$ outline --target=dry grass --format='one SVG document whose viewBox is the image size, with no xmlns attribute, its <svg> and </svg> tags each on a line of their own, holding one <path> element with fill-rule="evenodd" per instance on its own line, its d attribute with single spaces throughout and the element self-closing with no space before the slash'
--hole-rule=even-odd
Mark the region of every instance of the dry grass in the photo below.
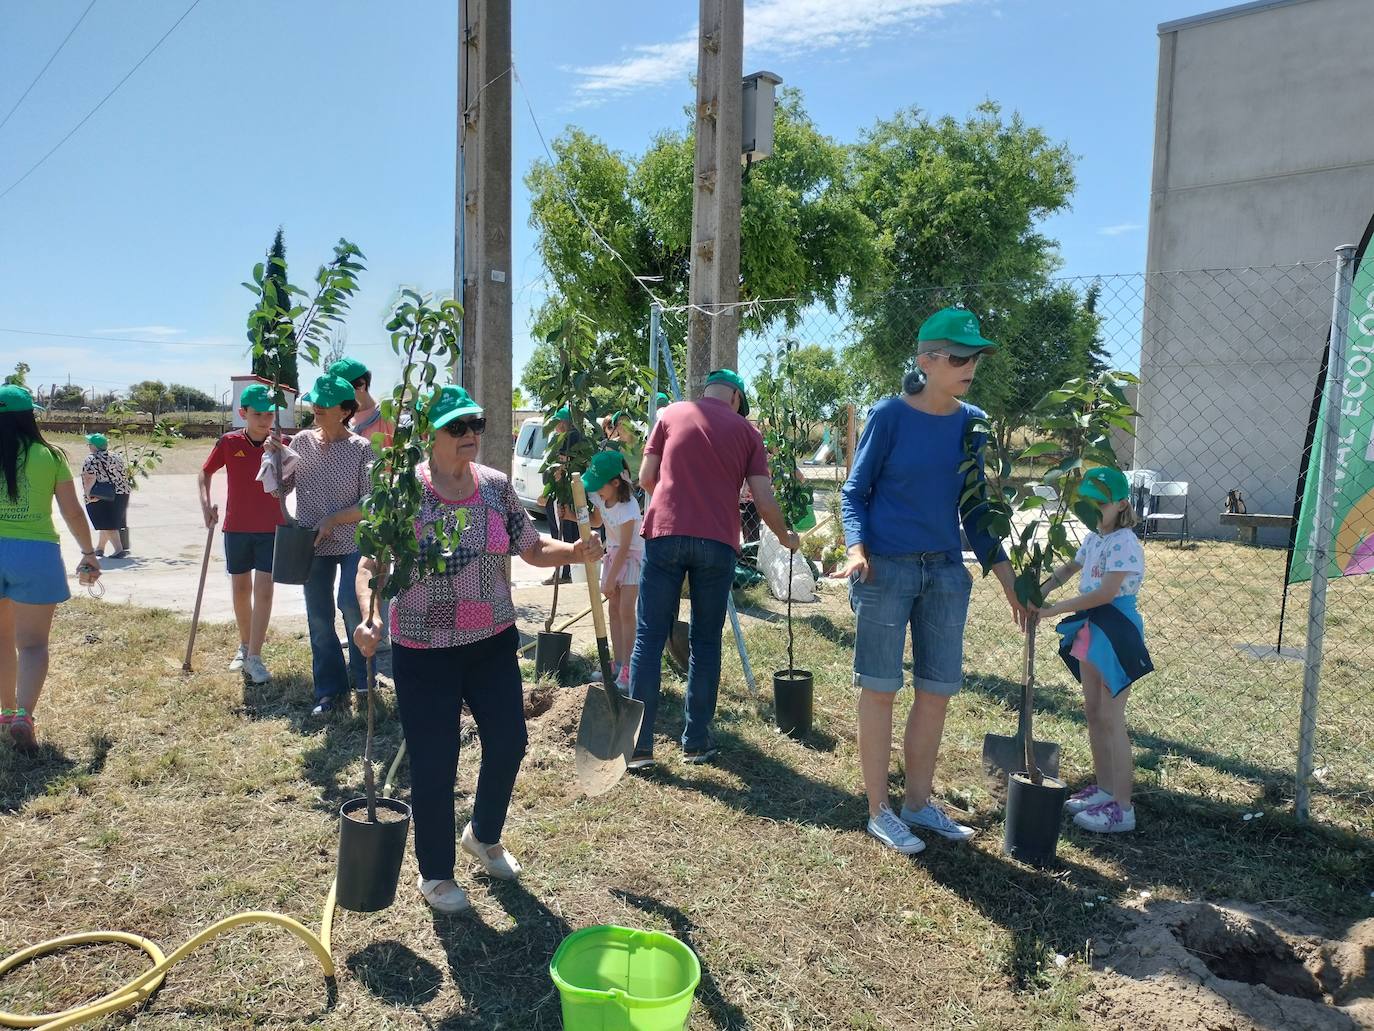
<svg viewBox="0 0 1374 1031">
<path fill-rule="evenodd" d="M 851 712 L 847 607 L 837 592 L 799 611 L 798 662 L 817 672 L 817 728 L 806 748 L 776 735 L 745 693 L 736 663 L 727 662 L 718 730 L 725 750 L 715 767 L 686 767 L 665 743 L 659 772 L 590 801 L 577 795 L 570 765 L 579 694 L 560 691 L 551 709 L 531 722 L 531 741 L 506 836 L 527 870 L 518 886 L 484 882 L 462 871 L 476 908 L 467 918 L 434 918 L 413 889 L 414 858 L 407 856 L 398 903 L 380 915 L 341 914 L 334 930 L 338 996 L 332 1000 L 304 949 L 276 931 L 240 931 L 187 960 L 133 1023 L 137 1028 L 557 1028 L 561 1022 L 546 963 L 569 929 L 605 921 L 673 931 L 702 957 L 703 979 L 691 1028 L 1076 1028 L 1091 980 L 1083 960 L 1118 933 L 1125 905 L 1138 893 L 1273 901 L 1318 917 L 1371 915 L 1369 841 L 1339 830 L 1298 828 L 1278 811 L 1246 824 L 1240 813 L 1269 807 L 1260 784 L 1204 760 L 1164 751 L 1143 777 L 1140 834 L 1106 841 L 1067 832 L 1059 872 L 1032 872 L 1001 855 L 999 813 L 983 787 L 978 758 L 983 731 L 1009 726 L 1000 656 L 969 646 L 974 685 L 953 706 L 938 790 L 983 831 L 970 848 L 935 843 L 915 862 L 884 851 L 865 836 Z M 360 785 L 361 720 L 316 724 L 308 719 L 308 648 L 298 636 L 268 644 L 276 683 L 258 690 L 215 668 L 233 648 L 226 627 L 204 627 L 198 653 L 204 671 L 184 678 L 179 669 L 186 625 L 177 616 L 79 602 L 59 610 L 50 685 L 39 717 L 45 750 L 32 762 L 0 745 L 1 954 L 42 938 L 94 927 L 130 928 L 173 947 L 213 920 L 245 908 L 278 909 L 314 926 L 334 868 L 336 806 Z M 99 947 L 38 961 L 0 983 L 0 1009 L 51 1008 L 96 996 L 143 962 L 123 949 Z M 771 603 L 746 620 L 755 667 L 767 693 L 767 671 L 783 666 L 784 636 Z M 1066 705 L 1046 715 L 1042 735 L 1064 741 L 1069 774 L 1081 772 L 1087 749 L 1081 726 Z M 680 694 L 669 678 L 661 729 L 676 734 Z M 461 762 L 460 791 L 472 791 L 476 743 Z M 383 756 L 399 743 L 398 725 L 388 716 L 381 725 Z M 980 583 L 975 631 L 997 602 Z"/>
</svg>

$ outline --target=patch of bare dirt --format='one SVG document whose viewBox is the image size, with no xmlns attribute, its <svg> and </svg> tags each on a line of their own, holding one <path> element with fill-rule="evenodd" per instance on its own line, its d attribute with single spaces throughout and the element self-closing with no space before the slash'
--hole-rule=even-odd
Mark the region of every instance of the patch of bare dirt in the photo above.
<svg viewBox="0 0 1374 1031">
<path fill-rule="evenodd" d="M 565 763 L 574 750 L 578 724 L 587 688 L 583 686 L 559 687 L 547 682 L 542 682 L 525 689 L 525 711 L 529 740 L 526 763 L 539 768 L 546 768 L 556 763 Z"/>
<path fill-rule="evenodd" d="M 1361 921 L 1336 938 L 1297 917 L 1264 907 L 1198 902 L 1164 902 L 1148 905 L 1136 914 L 1134 925 L 1117 942 L 1097 955 L 1093 989 L 1084 999 L 1082 1017 L 1094 1028 L 1148 1031 L 1185 1028 L 1207 1031 L 1277 1031 L 1290 1028 L 1329 1031 L 1374 1028 L 1374 920 Z"/>
</svg>

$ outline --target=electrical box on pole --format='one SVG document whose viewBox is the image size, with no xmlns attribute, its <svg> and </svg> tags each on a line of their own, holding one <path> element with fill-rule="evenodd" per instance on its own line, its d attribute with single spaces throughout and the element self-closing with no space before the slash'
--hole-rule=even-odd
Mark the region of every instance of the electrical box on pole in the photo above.
<svg viewBox="0 0 1374 1031">
<path fill-rule="evenodd" d="M 776 87 L 784 81 L 773 72 L 761 71 L 744 76 L 743 85 L 741 160 L 747 164 L 770 157 L 773 151 Z"/>
</svg>

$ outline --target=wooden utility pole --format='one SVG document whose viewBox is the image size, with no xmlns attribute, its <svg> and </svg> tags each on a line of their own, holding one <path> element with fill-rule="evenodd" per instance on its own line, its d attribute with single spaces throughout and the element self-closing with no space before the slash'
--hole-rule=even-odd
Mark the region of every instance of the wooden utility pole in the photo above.
<svg viewBox="0 0 1374 1031">
<path fill-rule="evenodd" d="M 686 395 L 699 397 L 708 371 L 718 367 L 737 367 L 739 312 L 732 305 L 738 300 L 740 251 L 742 58 L 743 48 L 743 0 L 700 0 L 699 42 L 690 290 L 689 337 Z"/>
<path fill-rule="evenodd" d="M 457 223 L 460 228 L 455 244 L 455 294 L 464 304 L 462 362 L 459 381 L 483 407 L 488 426 L 479 451 L 480 461 L 506 473 L 510 468 L 512 431 L 511 158 L 511 0 L 467 0 L 461 6 L 459 78 Z"/>
</svg>

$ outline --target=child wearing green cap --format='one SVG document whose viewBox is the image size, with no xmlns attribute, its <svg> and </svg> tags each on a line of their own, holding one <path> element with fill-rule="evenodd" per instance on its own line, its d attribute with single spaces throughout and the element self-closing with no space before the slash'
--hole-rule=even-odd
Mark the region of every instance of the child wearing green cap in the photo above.
<svg viewBox="0 0 1374 1031">
<path fill-rule="evenodd" d="M 1132 804 L 1133 757 L 1124 718 L 1131 685 L 1153 669 L 1144 640 L 1144 627 L 1135 601 L 1144 577 L 1144 552 L 1132 529 L 1138 520 L 1129 500 L 1129 485 L 1124 474 L 1115 468 L 1099 467 L 1086 471 L 1078 493 L 1099 505 L 1100 519 L 1097 530 L 1088 534 L 1073 561 L 1060 566 L 1042 588 L 1047 595 L 1081 571 L 1079 596 L 1038 609 L 1038 617 L 1069 616 L 1056 627 L 1061 639 L 1060 656 L 1082 686 L 1096 781 L 1071 796 L 1066 807 L 1079 827 L 1102 834 L 1134 831 L 1137 822 Z"/>
<path fill-rule="evenodd" d="M 638 587 L 644 552 L 644 542 L 641 536 L 642 512 L 633 492 L 623 456 L 617 451 L 603 451 L 594 455 L 588 468 L 581 478 L 594 512 L 592 526 L 605 526 L 606 548 L 601 573 L 602 594 L 607 598 L 614 659 L 613 672 L 622 691 L 629 692 L 629 662 L 635 639 Z"/>
</svg>

